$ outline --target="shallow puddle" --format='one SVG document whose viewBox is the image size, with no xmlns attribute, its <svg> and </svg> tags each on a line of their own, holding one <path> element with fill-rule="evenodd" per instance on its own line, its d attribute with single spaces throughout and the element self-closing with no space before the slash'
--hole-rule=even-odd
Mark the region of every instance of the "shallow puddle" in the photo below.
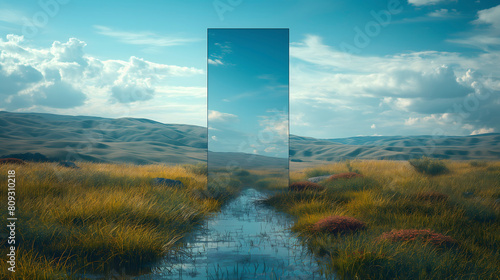
<svg viewBox="0 0 500 280">
<path fill-rule="evenodd" d="M 185 253 L 175 259 L 168 258 L 161 262 L 150 274 L 141 276 L 137 279 L 324 279 L 319 272 L 317 264 L 313 256 L 302 246 L 290 229 L 293 220 L 283 214 L 257 202 L 264 197 L 264 194 L 254 189 L 245 189 L 238 197 L 226 205 L 218 214 L 207 221 L 202 228 L 192 234 L 186 244 Z"/>
</svg>

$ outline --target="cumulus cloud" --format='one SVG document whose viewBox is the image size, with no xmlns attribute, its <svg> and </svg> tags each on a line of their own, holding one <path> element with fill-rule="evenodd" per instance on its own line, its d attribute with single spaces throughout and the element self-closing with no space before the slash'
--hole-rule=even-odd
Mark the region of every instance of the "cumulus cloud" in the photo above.
<svg viewBox="0 0 500 280">
<path fill-rule="evenodd" d="M 152 99 L 154 95 L 154 89 L 147 85 L 143 86 L 139 86 L 134 84 L 124 84 L 120 85 L 116 85 L 111 88 L 112 93 L 112 97 L 121 103 L 128 103 L 140 101 L 144 101 Z"/>
<path fill-rule="evenodd" d="M 43 75 L 39 71 L 32 67 L 28 65 L 6 65 L 0 64 L 0 96 L 5 95 L 12 95 L 21 91 L 37 83 L 43 79 Z"/>
<path fill-rule="evenodd" d="M 76 89 L 71 85 L 65 82 L 57 82 L 46 86 L 38 90 L 37 94 L 33 96 L 34 104 L 55 108 L 71 108 L 83 105 L 87 97 L 84 93 Z"/>
<path fill-rule="evenodd" d="M 367 84 L 366 91 L 388 96 L 413 97 L 423 98 L 429 100 L 434 99 L 445 98 L 462 97 L 471 92 L 472 88 L 462 85 L 458 82 L 454 72 L 450 67 L 444 66 L 422 70 L 405 69 L 399 65 L 398 69 L 391 70 L 384 73 L 373 74 L 373 78 L 375 84 Z"/>
<path fill-rule="evenodd" d="M 477 15 L 478 17 L 474 22 L 474 23 L 479 24 L 489 24 L 496 28 L 500 28 L 500 5 L 487 9 L 478 11 Z"/>
<path fill-rule="evenodd" d="M 53 60 L 58 61 L 56 62 L 76 63 L 81 66 L 85 67 L 88 65 L 87 61 L 84 57 L 84 53 L 83 49 L 86 45 L 86 43 L 75 38 L 70 38 L 68 42 L 64 43 L 57 41 L 53 43 L 50 51 L 53 56 Z"/>
<path fill-rule="evenodd" d="M 470 135 L 477 135 L 491 133 L 495 132 L 495 129 L 493 128 L 483 128 L 476 130 L 472 131 Z"/>
<path fill-rule="evenodd" d="M 500 61 L 500 55 L 494 52 L 482 53 L 474 57 L 463 56 L 459 53 L 431 51 L 402 53 L 382 56 L 357 55 L 343 51 L 339 48 L 324 44 L 319 36 L 309 35 L 303 40 L 291 44 L 291 85 L 290 90 L 292 125 L 292 134 L 313 135 L 317 137 L 337 137 L 367 134 L 366 127 L 371 127 L 374 121 L 384 125 L 377 128 L 377 132 L 387 135 L 402 134 L 430 134 L 437 128 L 442 128 L 446 134 L 454 135 L 467 134 L 483 126 L 496 127 L 500 125 L 491 123 L 499 113 L 495 111 L 500 101 L 497 94 L 500 90 L 500 81 L 496 78 L 500 72 L 494 65 Z M 293 118 L 295 114 L 300 114 L 300 118 Z"/>
<path fill-rule="evenodd" d="M 111 117 L 118 117 L 135 112 L 159 120 L 158 115 L 173 117 L 178 122 L 182 121 L 175 114 L 181 112 L 185 114 L 183 119 L 197 119 L 205 114 L 199 108 L 206 95 L 206 89 L 202 87 L 188 86 L 170 86 L 167 80 L 171 78 L 201 75 L 204 71 L 196 68 L 154 63 L 137 57 L 132 57 L 128 60 L 102 60 L 85 53 L 86 42 L 71 37 L 67 42 L 56 41 L 47 47 L 34 47 L 24 40 L 23 36 L 8 35 L 4 38 L 0 38 L 0 104 L 0 110 L 50 112 L 68 114 L 94 115 L 98 112 Z M 147 106 L 152 109 L 145 112 L 135 104 L 144 104 L 151 101 Z M 188 102 L 188 98 L 200 100 L 200 104 Z"/>
<path fill-rule="evenodd" d="M 47 83 L 38 85 L 35 87 L 25 91 L 21 94 L 15 95 L 11 95 L 6 98 L 6 109 L 13 110 L 20 108 L 29 108 L 35 106 L 44 106 L 50 108 L 68 109 L 83 105 L 87 99 L 86 95 L 69 84 L 65 82 L 57 81 L 58 82 Z"/>
</svg>

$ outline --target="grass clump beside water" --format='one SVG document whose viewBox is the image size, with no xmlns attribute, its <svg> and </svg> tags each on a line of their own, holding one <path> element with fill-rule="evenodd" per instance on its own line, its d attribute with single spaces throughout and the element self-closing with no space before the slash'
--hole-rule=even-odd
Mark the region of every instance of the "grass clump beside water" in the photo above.
<svg viewBox="0 0 500 280">
<path fill-rule="evenodd" d="M 415 169 L 417 171 L 424 174 L 431 175 L 438 175 L 446 173 L 449 171 L 444 162 L 444 161 L 436 159 L 428 158 L 429 157 L 424 157 L 420 159 L 413 159 L 409 160 L 409 162 Z"/>
<path fill-rule="evenodd" d="M 0 279 L 57 279 L 80 278 L 87 273 L 102 273 L 117 268 L 127 268 L 133 271 L 158 261 L 166 255 L 181 250 L 181 239 L 211 213 L 218 210 L 223 202 L 231 195 L 231 191 L 225 191 L 224 194 L 214 193 L 206 187 L 206 166 L 176 166 L 79 163 L 79 169 L 61 167 L 54 163 L 28 163 L 24 165 L 0 165 L 0 180 L 7 182 L 7 170 L 16 170 L 16 214 L 19 219 L 16 223 L 17 265 L 16 273 L 12 273 L 7 270 L 7 263 L 3 261 L 0 265 Z M 184 188 L 152 184 L 152 179 L 158 177 L 183 181 Z M 0 191 L 0 199 L 7 202 L 7 189 L 3 187 Z M 1 254 L 6 256 L 8 246 L 3 238 L 1 245 Z M 2 210 L 1 219 L 6 220 L 7 212 Z"/>
<path fill-rule="evenodd" d="M 477 168 L 466 162 L 446 161 L 446 167 L 449 171 L 433 177 L 426 172 L 418 172 L 407 161 L 351 161 L 348 166 L 342 162 L 294 172 L 290 175 L 292 183 L 304 181 L 312 174 L 339 174 L 355 170 L 364 176 L 346 180 L 322 181 L 318 183 L 325 188 L 320 191 L 289 192 L 286 188 L 268 199 L 266 203 L 298 218 L 292 229 L 299 234 L 306 245 L 318 257 L 323 273 L 342 279 L 498 279 L 500 258 L 500 206 L 498 202 L 500 185 L 500 162 L 488 162 L 488 168 Z M 346 227 L 343 217 L 360 222 L 357 230 L 335 230 Z M 320 226 L 326 224 L 320 228 L 334 230 L 319 230 Z"/>
</svg>

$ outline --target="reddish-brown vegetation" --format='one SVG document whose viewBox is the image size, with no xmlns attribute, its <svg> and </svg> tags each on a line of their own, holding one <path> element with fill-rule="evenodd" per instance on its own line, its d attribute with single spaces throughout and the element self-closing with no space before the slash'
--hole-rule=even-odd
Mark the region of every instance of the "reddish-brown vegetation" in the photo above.
<svg viewBox="0 0 500 280">
<path fill-rule="evenodd" d="M 388 240 L 392 242 L 405 241 L 412 241 L 419 240 L 430 243 L 436 246 L 443 246 L 450 247 L 459 243 L 454 239 L 449 236 L 434 232 L 428 229 L 421 230 L 413 229 L 405 229 L 401 230 L 391 230 L 393 231 L 383 233 L 379 238 L 383 240 Z"/>
<path fill-rule="evenodd" d="M 302 191 L 309 190 L 320 191 L 324 189 L 324 187 L 316 183 L 311 182 L 307 181 L 300 181 L 302 182 L 291 183 L 293 184 L 289 185 L 289 190 L 292 191 Z"/>
<path fill-rule="evenodd" d="M 439 192 L 431 191 L 429 192 L 423 192 L 416 194 L 415 198 L 418 200 L 431 201 L 445 201 L 448 199 L 448 195 Z"/>
<path fill-rule="evenodd" d="M 365 223 L 354 218 L 345 216 L 331 216 L 320 220 L 313 225 L 313 230 L 317 232 L 342 233 L 354 232 L 366 228 Z"/>
<path fill-rule="evenodd" d="M 343 173 L 335 174 L 329 177 L 328 180 L 346 179 L 359 178 L 363 177 L 362 175 L 354 172 L 345 172 L 347 173 Z"/>
<path fill-rule="evenodd" d="M 25 162 L 23 160 L 15 158 L 2 158 L 4 159 L 0 159 L 0 164 L 25 164 Z"/>
</svg>

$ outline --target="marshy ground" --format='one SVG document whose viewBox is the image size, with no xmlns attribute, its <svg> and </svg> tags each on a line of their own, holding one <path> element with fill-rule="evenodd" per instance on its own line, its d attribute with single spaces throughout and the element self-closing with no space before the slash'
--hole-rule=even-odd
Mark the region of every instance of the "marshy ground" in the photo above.
<svg viewBox="0 0 500 280">
<path fill-rule="evenodd" d="M 146 273 L 151 263 L 161 260 L 166 254 L 180 250 L 180 240 L 212 213 L 219 210 L 225 199 L 232 196 L 231 190 L 217 190 L 215 195 L 206 190 L 206 166 L 183 166 L 108 164 L 78 163 L 79 169 L 68 168 L 59 166 L 55 163 L 29 163 L 22 165 L 5 164 L 0 166 L 0 181 L 7 182 L 7 172 L 13 168 L 16 172 L 17 254 L 16 273 L 8 272 L 6 262 L 0 263 L 0 279 L 57 279 L 80 278 L 97 273 L 105 274 L 118 268 L 127 268 L 127 273 Z M 180 180 L 186 187 L 180 188 L 151 184 L 151 178 L 162 177 Z M 6 239 L 2 237 L 1 254 L 5 256 L 8 249 Z M 0 191 L 0 199 L 7 202 L 7 189 L 3 187 Z M 8 211 L 1 211 L 1 219 L 6 221 Z"/>
<path fill-rule="evenodd" d="M 302 237 L 305 243 L 320 259 L 320 264 L 325 271 L 341 279 L 499 279 L 500 265 L 500 163 L 476 161 L 468 162 L 439 161 L 425 159 L 410 162 L 402 161 L 355 161 L 338 163 L 292 172 L 291 183 L 301 182 L 311 177 L 329 174 L 352 174 L 319 181 L 319 187 L 309 187 L 299 191 L 297 187 L 278 193 L 265 202 L 298 219 L 292 229 Z M 353 172 L 361 176 L 352 176 Z"/>
<path fill-rule="evenodd" d="M 269 196 L 264 191 L 248 188 L 242 190 L 239 196 L 222 207 L 221 213 L 209 218 L 202 228 L 198 229 L 187 239 L 184 252 L 171 257 L 158 264 L 154 272 L 137 279 L 323 279 L 316 259 L 297 238 L 290 230 L 294 220 L 282 213 L 278 213 L 272 208 L 259 202 Z"/>
<path fill-rule="evenodd" d="M 211 276 L 221 280 L 230 277 L 253 279 L 251 275 L 278 275 L 308 279 L 314 274 L 316 278 L 332 277 L 342 279 L 498 279 L 500 258 L 500 162 L 462 162 L 423 160 L 410 163 L 405 161 L 359 161 L 343 162 L 295 171 L 290 174 L 290 183 L 298 183 L 311 177 L 337 174 L 319 182 L 316 187 L 288 187 L 288 179 L 270 176 L 272 171 L 259 170 L 239 171 L 228 174 L 230 183 L 225 187 L 207 188 L 206 166 L 176 166 L 79 163 L 80 169 L 65 168 L 53 163 L 6 164 L 0 166 L 0 180 L 7 182 L 7 171 L 15 168 L 17 179 L 18 252 L 17 273 L 9 273 L 5 262 L 0 263 L 1 279 L 60 279 L 107 276 L 132 275 L 146 279 L 182 275 L 184 279 Z M 157 176 L 182 181 L 184 188 L 153 185 L 151 179 Z M 7 245 L 2 237 L 1 254 L 7 254 Z M 0 199 L 7 201 L 7 191 L 2 187 Z M 244 259 L 247 253 L 263 259 Z M 7 211 L 2 211 L 1 219 L 6 220 Z M 234 261 L 227 263 L 217 261 L 229 258 Z M 290 274 L 293 269 L 301 273 Z"/>
</svg>

